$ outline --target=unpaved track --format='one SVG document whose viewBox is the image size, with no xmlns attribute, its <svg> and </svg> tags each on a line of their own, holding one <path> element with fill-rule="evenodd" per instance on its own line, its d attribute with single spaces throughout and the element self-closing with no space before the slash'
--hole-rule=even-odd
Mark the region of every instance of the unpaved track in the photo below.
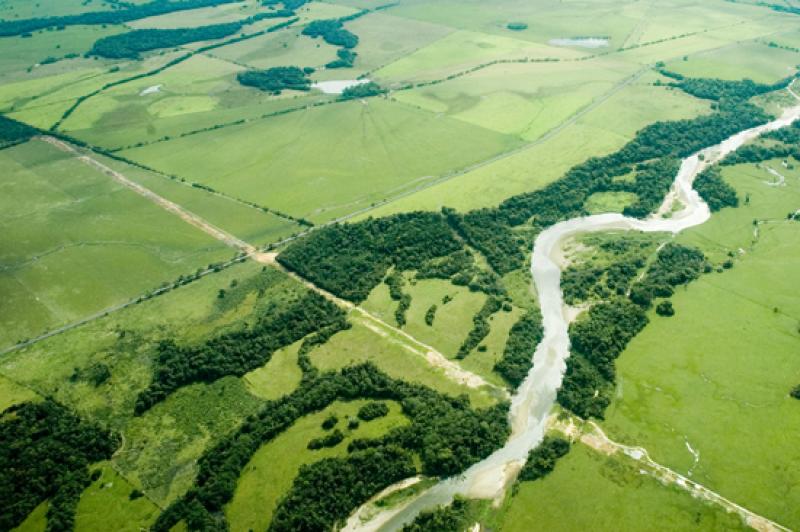
<svg viewBox="0 0 800 532">
<path fill-rule="evenodd" d="M 720 506 L 728 512 L 738 514 L 746 525 L 760 532 L 789 532 L 789 529 L 763 516 L 759 515 L 669 468 L 660 464 L 652 459 L 646 449 L 636 446 L 628 446 L 617 442 L 610 439 L 597 424 L 591 421 L 587 422 L 584 429 L 578 428 L 573 418 L 566 422 L 551 420 L 551 428 L 557 430 L 602 454 L 611 455 L 622 454 L 631 460 L 635 461 L 640 470 L 648 474 L 666 485 L 673 485 L 689 493 L 695 498 Z"/>
<path fill-rule="evenodd" d="M 486 387 L 495 391 L 503 398 L 508 398 L 507 392 L 503 389 L 491 384 L 480 376 L 466 370 L 431 346 L 418 340 L 406 332 L 389 324 L 362 308 L 336 296 L 295 273 L 285 268 L 276 261 L 277 254 L 264 252 L 208 222 L 198 215 L 167 199 L 128 178 L 99 161 L 81 152 L 69 144 L 51 136 L 43 136 L 38 138 L 75 157 L 82 162 L 109 176 L 120 184 L 140 195 L 218 240 L 260 263 L 274 267 L 348 311 L 359 314 L 369 329 L 378 334 L 391 334 L 402 339 L 410 351 L 419 355 L 432 366 L 441 369 L 447 378 L 459 384 L 472 388 Z M 74 327 L 74 325 L 68 325 L 39 338 L 49 337 Z M 85 323 L 108 313 L 104 311 L 79 323 Z M 130 303 L 126 303 L 117 308 L 123 308 Z M 30 345 L 33 341 L 24 344 Z"/>
</svg>

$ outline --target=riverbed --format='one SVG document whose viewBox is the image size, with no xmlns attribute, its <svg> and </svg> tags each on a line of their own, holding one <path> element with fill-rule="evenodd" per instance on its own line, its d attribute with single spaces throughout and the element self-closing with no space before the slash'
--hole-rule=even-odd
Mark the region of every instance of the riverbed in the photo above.
<svg viewBox="0 0 800 532">
<path fill-rule="evenodd" d="M 647 219 L 641 220 L 614 213 L 575 218 L 553 225 L 539 234 L 535 241 L 531 261 L 531 271 L 543 317 L 544 334 L 533 355 L 533 367 L 513 397 L 509 417 L 512 434 L 503 447 L 459 476 L 438 483 L 404 506 L 382 514 L 375 521 L 354 527 L 354 530 L 397 530 L 414 519 L 420 511 L 450 502 L 455 494 L 463 494 L 473 498 L 500 499 L 524 463 L 530 450 L 537 446 L 543 438 L 548 417 L 555 403 L 557 391 L 561 384 L 570 350 L 568 331 L 570 318 L 560 286 L 559 258 L 561 245 L 568 239 L 582 233 L 617 230 L 678 233 L 706 222 L 711 216 L 709 207 L 692 187 L 693 181 L 701 172 L 744 144 L 766 132 L 786 127 L 800 117 L 800 105 L 784 111 L 782 116 L 766 124 L 735 134 L 719 144 L 700 151 L 683 160 L 671 190 L 656 213 Z M 675 205 L 681 205 L 681 209 L 666 218 Z"/>
</svg>

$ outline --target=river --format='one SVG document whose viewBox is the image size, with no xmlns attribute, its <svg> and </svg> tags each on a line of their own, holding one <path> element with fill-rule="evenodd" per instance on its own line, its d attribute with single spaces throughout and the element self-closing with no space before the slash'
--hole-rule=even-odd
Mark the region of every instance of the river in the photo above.
<svg viewBox="0 0 800 532">
<path fill-rule="evenodd" d="M 703 150 L 684 159 L 671 189 L 658 212 L 645 220 L 629 218 L 617 213 L 603 214 L 576 218 L 553 225 L 539 234 L 535 241 L 531 261 L 531 271 L 543 317 L 544 335 L 534 352 L 532 369 L 513 397 L 509 415 L 512 434 L 504 446 L 457 477 L 446 479 L 435 485 L 405 505 L 379 514 L 367 523 L 348 522 L 345 530 L 397 530 L 414 519 L 420 511 L 450 502 L 456 493 L 475 498 L 501 498 L 504 491 L 524 463 L 530 450 L 542 442 L 548 417 L 555 403 L 557 391 L 561 384 L 570 350 L 568 332 L 569 320 L 560 286 L 561 269 L 559 264 L 562 244 L 566 239 L 582 233 L 617 230 L 677 233 L 705 222 L 711 217 L 709 207 L 691 186 L 698 174 L 747 142 L 763 134 L 789 125 L 800 117 L 800 105 L 784 110 L 782 116 L 766 124 L 735 134 L 719 144 Z M 673 205 L 684 205 L 680 211 L 672 212 Z"/>
</svg>

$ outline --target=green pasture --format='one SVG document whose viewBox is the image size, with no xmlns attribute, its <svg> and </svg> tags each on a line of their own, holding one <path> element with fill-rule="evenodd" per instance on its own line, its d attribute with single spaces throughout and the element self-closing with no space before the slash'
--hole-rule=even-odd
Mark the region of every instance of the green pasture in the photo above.
<svg viewBox="0 0 800 532">
<path fill-rule="evenodd" d="M 337 402 L 320 412 L 305 416 L 256 452 L 245 467 L 238 481 L 233 500 L 226 506 L 225 511 L 231 530 L 266 530 L 279 501 L 288 492 L 301 466 L 319 461 L 324 458 L 346 455 L 348 444 L 355 438 L 379 438 L 394 428 L 406 424 L 407 420 L 397 403 L 389 402 L 390 412 L 386 417 L 367 422 L 361 421 L 357 429 L 351 430 L 347 428 L 348 419 L 355 419 L 360 407 L 369 402 L 360 400 L 349 402 Z M 306 448 L 310 440 L 322 437 L 327 433 L 321 427 L 322 421 L 334 414 L 339 420 L 336 427 L 346 434 L 345 439 L 335 447 L 312 450 Z M 334 491 L 337 486 L 329 486 Z"/>
<path fill-rule="evenodd" d="M 101 472 L 101 476 L 96 480 L 84 491 L 77 506 L 75 525 L 76 530 L 87 531 L 114 530 L 136 532 L 147 528 L 155 521 L 161 510 L 146 497 L 141 496 L 132 500 L 130 496 L 135 488 L 107 462 L 93 468 Z"/>
<path fill-rule="evenodd" d="M 339 103 L 147 146 L 122 152 L 125 156 L 159 170 L 210 186 L 223 192 L 317 222 L 324 221 L 368 207 L 377 201 L 415 188 L 436 176 L 474 163 L 515 147 L 517 140 L 482 128 L 378 98 Z"/>
<path fill-rule="evenodd" d="M 656 530 L 667 531 L 700 530 L 726 531 L 747 529 L 738 516 L 727 514 L 723 509 L 698 500 L 676 486 L 664 486 L 657 480 L 640 472 L 632 460 L 622 455 L 605 456 L 581 444 L 574 444 L 569 454 L 559 460 L 554 471 L 543 479 L 521 483 L 500 512 L 497 529 L 506 532 L 538 530 L 585 530 L 604 531 L 633 530 Z"/>
<path fill-rule="evenodd" d="M 126 25 L 136 29 L 162 29 L 195 27 L 207 25 L 235 22 L 264 10 L 259 1 L 255 0 L 246 0 L 242 2 L 237 2 L 211 7 L 173 12 L 166 14 L 132 21 Z"/>
<path fill-rule="evenodd" d="M 633 65 L 611 60 L 595 60 L 591 69 L 583 62 L 522 63 L 495 65 L 454 80 L 435 85 L 396 93 L 395 97 L 400 101 L 421 107 L 435 113 L 444 113 L 455 118 L 503 133 L 518 136 L 527 141 L 535 140 L 574 115 L 610 90 L 624 78 L 633 74 L 636 69 Z"/>
<path fill-rule="evenodd" d="M 800 172 L 782 168 L 777 160 L 767 163 L 787 175 L 786 187 L 768 186 L 774 177 L 751 164 L 725 169 L 724 176 L 738 191 L 743 201 L 749 195 L 749 204 L 716 213 L 710 221 L 679 236 L 677 241 L 701 247 L 716 265 L 733 256 L 734 268 L 705 275 L 672 297 L 676 313 L 671 319 L 652 316 L 651 324 L 633 340 L 618 362 L 618 390 L 604 426 L 613 438 L 646 447 L 655 460 L 682 473 L 755 512 L 793 529 L 800 524 L 800 456 L 790 428 L 800 423 L 800 407 L 787 394 L 800 380 L 800 305 L 796 288 L 800 283 L 800 231 L 796 222 L 786 221 L 786 214 L 800 208 Z M 753 220 L 760 220 L 756 235 Z M 699 455 L 696 460 L 689 447 Z"/>
<path fill-rule="evenodd" d="M 141 416 L 132 416 L 135 397 L 150 381 L 152 358 L 159 340 L 172 339 L 181 344 L 200 342 L 212 335 L 237 327 L 260 312 L 269 301 L 277 302 L 302 290 L 300 285 L 281 273 L 248 261 L 155 298 L 5 356 L 0 363 L 0 375 L 56 400 L 89 419 L 95 420 L 123 434 L 124 447 L 112 460 L 115 469 L 135 487 L 160 504 L 171 502 L 190 486 L 196 472 L 196 461 L 207 448 L 233 429 L 248 415 L 257 411 L 264 401 L 248 391 L 247 379 L 228 377 L 210 384 L 196 384 L 181 389 Z M 294 369 L 279 359 L 265 365 L 288 392 Z M 100 363 L 108 367 L 111 377 L 97 387 L 80 376 Z M 220 287 L 227 291 L 224 299 L 217 298 Z"/>
<path fill-rule="evenodd" d="M 268 363 L 261 367 L 246 374 L 242 379 L 249 393 L 264 400 L 275 400 L 292 392 L 301 383 L 302 373 L 298 365 L 297 352 L 303 341 L 299 341 L 292 345 L 275 352 Z"/>
<path fill-rule="evenodd" d="M 140 295 L 208 264 L 232 256 L 232 250 L 78 160 L 41 141 L 37 140 L 0 152 L 0 169 L 5 181 L 0 185 L 4 230 L 0 246 L 0 282 L 7 302 L 0 314 L 2 345 L 9 345 Z"/>
<path fill-rule="evenodd" d="M 692 55 L 685 61 L 681 59 L 667 64 L 667 68 L 686 76 L 701 77 L 708 77 L 737 80 L 747 78 L 763 83 L 773 83 L 794 73 L 800 61 L 800 53 L 787 50 L 772 48 L 761 42 L 749 42 L 741 44 L 729 46 Z"/>
<path fill-rule="evenodd" d="M 8 408 L 17 404 L 37 400 L 39 396 L 35 392 L 30 389 L 18 384 L 6 377 L 0 376 L 0 413 L 4 411 Z"/>
<path fill-rule="evenodd" d="M 490 161 L 454 178 L 377 208 L 369 213 L 374 216 L 413 210 L 439 210 L 443 205 L 463 210 L 496 205 L 513 195 L 538 189 L 559 178 L 573 166 L 592 156 L 602 156 L 618 149 L 631 139 L 637 130 L 655 121 L 688 118 L 707 112 L 708 104 L 677 91 L 653 86 L 647 74 L 638 81 L 606 94 L 607 98 L 584 114 L 577 116 L 537 141 L 530 143 L 527 148 L 497 160 Z"/>
<path fill-rule="evenodd" d="M 427 386 L 452 396 L 467 394 L 475 407 L 483 407 L 497 402 L 488 390 L 470 388 L 456 383 L 448 379 L 443 371 L 434 367 L 418 352 L 413 352 L 406 348 L 408 340 L 399 335 L 380 329 L 369 320 L 357 319 L 357 315 L 351 313 L 352 328 L 334 336 L 324 345 L 316 348 L 310 355 L 313 364 L 321 370 L 335 370 L 360 363 L 371 362 L 388 375 L 394 378 Z"/>
</svg>

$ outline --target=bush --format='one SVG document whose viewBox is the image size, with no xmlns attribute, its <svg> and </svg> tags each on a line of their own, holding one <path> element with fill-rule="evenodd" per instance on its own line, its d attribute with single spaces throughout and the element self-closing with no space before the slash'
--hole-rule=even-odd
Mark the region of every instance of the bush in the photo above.
<svg viewBox="0 0 800 532">
<path fill-rule="evenodd" d="M 260 71 L 248 71 L 242 72 L 237 75 L 237 79 L 242 85 L 255 87 L 263 91 L 278 93 L 285 89 L 303 91 L 309 91 L 311 86 L 311 81 L 303 70 L 295 66 L 288 67 L 275 67 Z"/>
<path fill-rule="evenodd" d="M 507 29 L 514 31 L 522 31 L 528 28 L 528 24 L 521 22 L 512 22 L 507 24 Z"/>
<path fill-rule="evenodd" d="M 385 403 L 381 402 L 370 402 L 360 408 L 357 415 L 360 420 L 367 421 L 373 420 L 388 415 L 389 409 Z"/>
<path fill-rule="evenodd" d="M 664 300 L 659 303 L 656 308 L 656 313 L 661 316 L 668 317 L 674 316 L 675 312 L 672 303 L 668 300 Z"/>
</svg>

